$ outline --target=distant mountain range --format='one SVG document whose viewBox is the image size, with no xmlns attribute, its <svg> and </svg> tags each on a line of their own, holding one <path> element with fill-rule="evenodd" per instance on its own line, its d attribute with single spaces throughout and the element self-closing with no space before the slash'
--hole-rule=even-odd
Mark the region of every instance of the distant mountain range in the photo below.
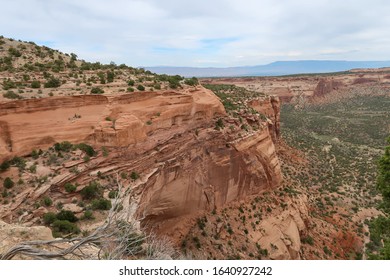
<svg viewBox="0 0 390 280">
<path fill-rule="evenodd" d="M 244 76 L 276 76 L 309 73 L 324 73 L 345 71 L 357 68 L 375 68 L 390 67 L 390 61 L 361 61 L 317 60 L 302 60 L 300 61 L 279 61 L 264 65 L 233 67 L 221 68 L 209 67 L 205 68 L 201 67 L 173 67 L 167 66 L 145 67 L 144 68 L 158 74 L 180 75 L 187 77 L 221 77 Z"/>
</svg>

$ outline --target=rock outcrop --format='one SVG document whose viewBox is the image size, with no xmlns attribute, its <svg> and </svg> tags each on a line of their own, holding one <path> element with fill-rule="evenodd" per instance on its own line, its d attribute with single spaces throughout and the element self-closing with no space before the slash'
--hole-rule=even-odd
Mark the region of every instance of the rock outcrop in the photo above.
<svg viewBox="0 0 390 280">
<path fill-rule="evenodd" d="M 91 180 L 91 176 L 103 176 L 119 174 L 124 171 L 128 174 L 135 170 L 142 176 L 131 184 L 131 198 L 138 205 L 134 212 L 144 227 L 152 227 L 161 232 L 167 233 L 173 229 L 172 225 L 186 217 L 195 217 L 202 212 L 220 208 L 232 202 L 276 188 L 281 184 L 282 179 L 279 161 L 274 148 L 280 133 L 280 104 L 278 98 L 266 97 L 252 102 L 250 106 L 264 115 L 255 130 L 245 130 L 235 123 L 237 131 L 232 132 L 228 126 L 221 129 L 216 128 L 217 119 L 223 118 L 232 124 L 238 120 L 228 118 L 220 100 L 210 91 L 199 86 L 195 89 L 176 91 L 135 93 L 112 96 L 91 96 L 59 97 L 37 100 L 24 100 L 1 104 L 0 127 L 2 131 L 0 160 L 28 154 L 34 149 L 47 148 L 57 142 L 68 141 L 75 143 L 85 142 L 97 146 L 105 146 L 111 149 L 110 156 L 106 158 L 99 155 L 86 162 L 75 160 L 64 163 L 60 168 L 67 169 L 79 165 L 77 174 L 66 170 L 38 188 L 24 190 L 15 202 L 2 207 L 3 219 L 9 219 L 19 202 L 33 201 L 47 194 L 60 200 L 65 208 L 72 205 L 72 195 L 65 196 L 60 190 L 66 182 L 77 182 L 81 187 Z M 33 214 L 24 220 L 35 221 Z"/>
<path fill-rule="evenodd" d="M 14 101 L 0 104 L 0 162 L 11 157 L 29 154 L 33 149 L 48 148 L 57 142 L 68 141 L 75 143 L 86 141 L 92 144 L 118 147 L 137 143 L 145 141 L 146 137 L 158 130 L 171 128 L 186 123 L 189 128 L 211 120 L 217 114 L 224 114 L 224 109 L 215 94 L 200 87 L 198 90 L 182 92 L 147 92 L 128 94 L 116 96 L 102 96 L 96 95 L 60 97 Z"/>
<path fill-rule="evenodd" d="M 340 81 L 332 79 L 321 79 L 314 90 L 312 98 L 319 97 L 323 97 L 331 92 L 339 89 L 343 85 Z"/>
<path fill-rule="evenodd" d="M 263 229 L 261 232 L 254 232 L 252 236 L 253 241 L 259 243 L 262 248 L 266 248 L 268 250 L 270 259 L 300 259 L 301 241 L 301 234 L 307 230 L 306 223 L 309 219 L 309 215 L 307 207 L 307 202 L 305 197 L 300 197 L 288 206 L 288 209 L 277 215 L 269 217 L 260 222 L 259 227 Z"/>
<path fill-rule="evenodd" d="M 267 127 L 262 130 L 228 145 L 222 134 L 217 132 L 210 132 L 201 136 L 195 141 L 183 141 L 183 150 L 177 153 L 173 152 L 173 157 L 165 162 L 163 166 L 149 180 L 145 185 L 140 201 L 140 207 L 138 211 L 138 215 L 145 225 L 155 225 L 160 222 L 192 214 L 202 210 L 210 211 L 233 201 L 277 187 L 281 182 L 281 175 L 279 163 L 269 131 Z"/>
<path fill-rule="evenodd" d="M 4 251 L 21 242 L 29 240 L 53 240 L 52 232 L 49 228 L 42 226 L 31 226 L 15 224 L 9 224 L 4 222 L 0 220 L 0 253 Z"/>
<path fill-rule="evenodd" d="M 275 96 L 265 96 L 267 97 L 255 99 L 248 102 L 248 105 L 257 111 L 265 115 L 269 120 L 268 124 L 271 135 L 274 142 L 280 137 L 280 101 L 279 97 Z"/>
</svg>

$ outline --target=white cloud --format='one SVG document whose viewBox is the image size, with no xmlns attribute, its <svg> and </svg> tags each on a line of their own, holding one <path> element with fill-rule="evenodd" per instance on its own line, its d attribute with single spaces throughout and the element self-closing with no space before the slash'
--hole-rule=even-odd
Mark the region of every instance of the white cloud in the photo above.
<svg viewBox="0 0 390 280">
<path fill-rule="evenodd" d="M 278 60 L 317 59 L 390 60 L 390 16 L 390 2 L 377 0 L 368 1 L 358 0 L 320 0 L 316 1 L 302 0 L 289 1 L 285 0 L 213 0 L 182 1 L 178 0 L 106 0 L 60 0 L 56 1 L 42 0 L 13 0 L 2 3 L 2 15 L 0 19 L 3 35 L 23 40 L 41 42 L 52 42 L 50 46 L 63 51 L 77 53 L 80 58 L 95 61 L 124 63 L 135 66 L 169 65 L 186 66 L 226 66 L 262 64 Z"/>
</svg>

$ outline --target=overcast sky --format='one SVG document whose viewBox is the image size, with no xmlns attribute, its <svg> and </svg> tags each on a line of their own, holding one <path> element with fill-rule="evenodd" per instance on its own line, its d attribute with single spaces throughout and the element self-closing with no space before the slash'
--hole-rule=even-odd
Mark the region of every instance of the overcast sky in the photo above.
<svg viewBox="0 0 390 280">
<path fill-rule="evenodd" d="M 74 52 L 82 59 L 93 61 L 125 63 L 131 66 L 204 66 L 221 67 L 265 64 L 274 61 L 311 59 L 330 60 L 390 60 L 390 1 L 385 0 L 261 0 L 67 0 L 1 0 L 0 35 L 27 41 L 31 41 L 69 53 Z"/>
</svg>

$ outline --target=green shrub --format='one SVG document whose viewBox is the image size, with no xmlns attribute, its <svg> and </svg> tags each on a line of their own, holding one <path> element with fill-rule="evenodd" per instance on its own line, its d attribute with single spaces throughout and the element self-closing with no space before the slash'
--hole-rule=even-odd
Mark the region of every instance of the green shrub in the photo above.
<svg viewBox="0 0 390 280">
<path fill-rule="evenodd" d="M 378 189 L 381 193 L 383 197 L 385 204 L 390 205 L 390 136 L 387 140 L 388 145 L 385 149 L 385 151 L 384 155 L 380 158 L 378 166 L 379 168 L 377 183 L 377 187 Z M 390 213 L 390 208 L 389 211 Z"/>
<path fill-rule="evenodd" d="M 311 236 L 307 236 L 302 238 L 302 243 L 312 245 L 314 245 L 314 241 L 312 237 Z"/>
<path fill-rule="evenodd" d="M 104 90 L 102 88 L 98 87 L 93 87 L 91 90 L 91 94 L 103 94 L 104 92 Z"/>
<path fill-rule="evenodd" d="M 19 171 L 23 171 L 24 170 L 26 166 L 26 162 L 25 159 L 24 159 L 20 157 L 15 157 L 11 159 L 10 162 L 11 165 L 18 167 Z"/>
<path fill-rule="evenodd" d="M 56 214 L 52 212 L 48 212 L 43 215 L 43 220 L 45 225 L 50 225 L 55 221 L 57 220 L 56 215 Z"/>
<path fill-rule="evenodd" d="M 55 150 L 58 152 L 62 151 L 67 152 L 71 151 L 73 149 L 73 145 L 69 142 L 68 141 L 64 141 L 60 143 L 56 143 L 54 146 Z"/>
<path fill-rule="evenodd" d="M 52 198 L 46 197 L 44 197 L 43 200 L 43 204 L 48 207 L 52 205 L 53 203 L 51 199 Z"/>
<path fill-rule="evenodd" d="M 64 187 L 66 192 L 71 193 L 76 191 L 77 187 L 74 185 L 68 182 L 69 183 L 66 183 Z"/>
<path fill-rule="evenodd" d="M 9 169 L 10 165 L 11 165 L 9 161 L 4 161 L 0 166 L 0 171 L 4 171 L 8 169 Z"/>
<path fill-rule="evenodd" d="M 325 254 L 330 256 L 331 254 L 332 256 L 332 252 L 326 245 L 325 247 L 324 245 L 323 250 Z"/>
<path fill-rule="evenodd" d="M 137 88 L 139 91 L 144 91 L 145 89 L 146 88 L 142 85 L 138 85 Z"/>
<path fill-rule="evenodd" d="M 83 215 L 82 218 L 84 220 L 90 220 L 94 219 L 93 212 L 90 210 L 86 210 Z"/>
<path fill-rule="evenodd" d="M 83 151 L 89 156 L 91 157 L 95 155 L 96 153 L 92 146 L 89 145 L 84 143 L 81 143 L 77 145 L 77 148 Z"/>
<path fill-rule="evenodd" d="M 20 57 L 22 55 L 20 51 L 12 47 L 11 46 L 8 50 L 9 54 L 16 57 Z"/>
<path fill-rule="evenodd" d="M 56 236 L 57 236 L 61 234 L 76 234 L 80 233 L 80 228 L 79 230 L 78 226 L 73 223 L 68 221 L 69 220 L 56 220 L 52 223 L 53 235 Z"/>
<path fill-rule="evenodd" d="M 35 80 L 31 82 L 31 88 L 36 88 L 34 89 L 39 88 L 41 87 L 41 83 L 39 81 Z"/>
<path fill-rule="evenodd" d="M 8 189 L 12 188 L 15 184 L 11 178 L 10 177 L 6 177 L 3 183 L 4 188 Z"/>
<path fill-rule="evenodd" d="M 135 83 L 134 80 L 132 80 L 130 79 L 127 84 L 129 85 L 127 86 L 132 86 L 130 87 L 134 86 Z"/>
<path fill-rule="evenodd" d="M 224 128 L 224 124 L 222 119 L 220 118 L 219 118 L 216 123 L 215 128 L 216 129 L 218 130 Z"/>
<path fill-rule="evenodd" d="M 94 198 L 99 197 L 101 193 L 100 186 L 96 181 L 92 181 L 85 187 L 80 191 L 80 193 L 83 199 L 89 199 L 87 200 Z"/>
<path fill-rule="evenodd" d="M 107 210 L 111 209 L 112 206 L 111 201 L 104 198 L 100 198 L 92 201 L 92 205 L 91 205 L 93 209 L 98 210 Z"/>
<path fill-rule="evenodd" d="M 3 81 L 3 88 L 4 90 L 8 90 L 14 88 L 16 88 L 16 83 L 10 79 L 9 78 Z"/>
<path fill-rule="evenodd" d="M 23 99 L 21 98 L 23 97 L 18 94 L 12 91 L 7 91 L 7 93 L 5 93 L 4 92 L 3 97 L 10 99 Z"/>
<path fill-rule="evenodd" d="M 44 85 L 45 88 L 56 88 L 60 86 L 61 86 L 61 81 L 59 79 L 52 77 L 47 80 L 47 81 Z"/>
<path fill-rule="evenodd" d="M 72 211 L 66 210 L 61 210 L 60 212 L 56 214 L 56 219 L 59 220 L 66 220 L 70 222 L 74 222 L 78 221 L 78 219 L 74 214 Z"/>
<path fill-rule="evenodd" d="M 29 171 L 32 173 L 36 173 L 37 167 L 37 166 L 38 165 L 34 164 L 29 167 Z"/>
<path fill-rule="evenodd" d="M 134 171 L 133 171 L 130 176 L 131 179 L 136 180 L 140 177 L 138 173 Z"/>
<path fill-rule="evenodd" d="M 195 77 L 193 77 L 189 79 L 185 79 L 184 82 L 186 84 L 192 86 L 198 85 L 199 83 L 198 79 Z"/>
<path fill-rule="evenodd" d="M 109 71 L 106 73 L 107 77 L 107 82 L 110 83 L 114 81 L 114 79 L 115 75 L 113 71 Z"/>
<path fill-rule="evenodd" d="M 32 149 L 31 156 L 33 159 L 38 159 L 40 155 L 42 152 L 42 150 L 38 151 L 34 149 L 33 151 Z"/>
<path fill-rule="evenodd" d="M 134 92 L 134 88 L 132 87 L 128 87 L 127 90 L 127 92 Z"/>
</svg>

